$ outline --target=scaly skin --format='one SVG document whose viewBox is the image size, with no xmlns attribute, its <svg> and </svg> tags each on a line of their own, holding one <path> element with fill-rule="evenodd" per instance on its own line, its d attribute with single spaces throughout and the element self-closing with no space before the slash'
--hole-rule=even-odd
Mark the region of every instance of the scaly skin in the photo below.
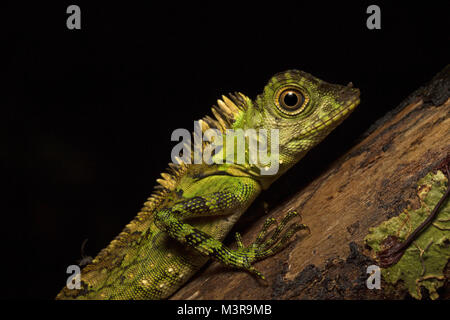
<svg viewBox="0 0 450 320">
<path fill-rule="evenodd" d="M 254 243 L 247 247 L 243 246 L 239 234 L 235 235 L 239 249 L 233 250 L 223 245 L 222 241 L 238 219 L 262 191 L 297 162 L 348 116 L 359 103 L 359 90 L 351 87 L 329 84 L 301 71 L 292 70 L 275 75 L 265 87 L 263 93 L 253 101 L 239 93 L 225 97 L 212 109 L 215 119 L 207 117 L 200 121 L 203 133 L 210 128 L 216 128 L 223 132 L 227 129 L 279 129 L 279 171 L 275 174 L 262 176 L 260 165 L 250 164 L 247 158 L 244 164 L 219 163 L 207 164 L 170 164 L 170 173 L 163 173 L 156 191 L 148 200 L 139 214 L 91 263 L 81 271 L 81 289 L 70 291 L 66 286 L 58 295 L 56 299 L 166 299 L 178 289 L 211 258 L 215 259 L 231 267 L 245 270 L 259 277 L 265 279 L 253 266 L 254 262 L 276 253 L 283 249 L 293 234 L 307 226 L 295 223 L 286 227 L 289 220 L 295 216 L 296 212 L 289 212 L 268 240 L 265 236 L 267 230 L 274 220 L 269 218 Z"/>
</svg>

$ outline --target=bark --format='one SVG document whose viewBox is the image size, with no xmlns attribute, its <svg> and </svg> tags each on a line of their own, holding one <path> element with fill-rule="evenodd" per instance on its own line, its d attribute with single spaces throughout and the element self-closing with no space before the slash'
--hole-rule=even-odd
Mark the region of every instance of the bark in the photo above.
<svg viewBox="0 0 450 320">
<path fill-rule="evenodd" d="M 407 298 L 408 294 L 400 284 L 387 290 L 370 290 L 366 288 L 367 266 L 375 263 L 363 241 L 369 229 L 402 212 L 408 205 L 414 207 L 418 205 L 416 197 L 416 182 L 427 173 L 439 165 L 450 153 L 450 65 L 423 87 L 415 91 L 396 108 L 377 121 L 350 151 L 330 165 L 318 178 L 301 190 L 289 201 L 270 214 L 279 221 L 289 209 L 296 209 L 302 213 L 303 222 L 311 228 L 311 236 L 303 234 L 281 253 L 256 264 L 257 269 L 267 276 L 267 286 L 246 273 L 227 269 L 214 262 L 207 266 L 190 282 L 174 295 L 172 299 L 366 299 Z M 243 234 L 244 244 L 255 238 L 267 216 L 258 218 Z M 449 289 L 447 285 L 440 292 L 441 298 L 449 298 Z M 382 282 L 382 288 L 387 288 L 386 284 Z"/>
</svg>

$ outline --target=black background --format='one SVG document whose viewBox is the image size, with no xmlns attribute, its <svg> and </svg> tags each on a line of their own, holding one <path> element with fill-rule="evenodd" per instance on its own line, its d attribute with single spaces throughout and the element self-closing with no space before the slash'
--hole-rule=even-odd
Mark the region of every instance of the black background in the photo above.
<svg viewBox="0 0 450 320">
<path fill-rule="evenodd" d="M 381 8 L 382 30 L 366 29 L 366 7 L 373 2 L 356 1 L 322 2 L 298 1 L 294 3 L 262 2 L 247 5 L 216 1 L 214 5 L 196 5 L 192 2 L 162 6 L 138 4 L 92 4 L 77 2 L 60 2 L 9 7 L 4 13 L 7 23 L 5 84 L 2 96 L 2 162 L 7 171 L 3 179 L 8 189 L 3 206 L 3 238 L 7 247 L 2 264 L 6 271 L 1 292 L 4 298 L 27 298 L 52 299 L 65 284 L 67 266 L 79 260 L 81 243 L 88 238 L 86 253 L 93 256 L 110 242 L 134 216 L 153 189 L 155 180 L 170 160 L 170 152 L 175 143 L 170 141 L 171 132 L 177 128 L 193 129 L 193 121 L 202 117 L 221 94 L 238 90 L 254 98 L 273 74 L 290 68 L 301 69 L 327 81 L 345 84 L 351 81 L 362 91 L 361 104 L 351 117 L 298 165 L 263 195 L 271 207 L 278 205 L 307 183 L 352 146 L 374 121 L 399 104 L 407 95 L 430 79 L 450 61 L 448 11 L 443 2 L 399 2 L 395 5 L 377 1 Z M 66 9 L 71 3 L 81 6 L 82 30 L 68 30 Z"/>
</svg>

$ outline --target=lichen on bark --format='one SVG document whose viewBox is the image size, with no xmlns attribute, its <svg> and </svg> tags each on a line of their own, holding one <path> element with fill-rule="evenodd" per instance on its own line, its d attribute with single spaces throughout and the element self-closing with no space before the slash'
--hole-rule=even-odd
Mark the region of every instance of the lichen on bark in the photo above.
<svg viewBox="0 0 450 320">
<path fill-rule="evenodd" d="M 386 282 L 394 285 L 401 280 L 413 298 L 422 299 L 421 288 L 426 288 L 432 300 L 439 298 L 437 289 L 443 286 L 447 280 L 443 272 L 450 257 L 450 202 L 448 198 L 431 224 L 423 230 L 407 249 L 399 261 L 390 267 L 382 269 L 382 276 Z M 382 223 L 376 227 L 369 229 L 369 233 L 365 238 L 366 244 L 371 247 L 375 254 L 383 250 L 383 243 L 389 235 L 403 240 L 425 220 L 446 191 L 448 180 L 442 171 L 438 170 L 436 173 L 430 172 L 418 182 L 417 194 L 420 201 L 420 207 L 415 210 L 406 210 L 401 214 Z"/>
</svg>

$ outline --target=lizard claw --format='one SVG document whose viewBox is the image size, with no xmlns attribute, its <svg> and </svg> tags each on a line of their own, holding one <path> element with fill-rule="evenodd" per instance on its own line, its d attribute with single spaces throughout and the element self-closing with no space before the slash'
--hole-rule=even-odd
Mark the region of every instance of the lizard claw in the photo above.
<svg viewBox="0 0 450 320">
<path fill-rule="evenodd" d="M 284 249 L 288 244 L 293 235 L 300 230 L 306 230 L 310 233 L 309 227 L 304 224 L 294 223 L 286 227 L 289 221 L 293 218 L 300 215 L 295 211 L 290 211 L 282 220 L 280 224 L 275 229 L 271 237 L 266 240 L 267 231 L 272 224 L 276 223 L 276 220 L 272 218 L 268 218 L 265 222 L 260 232 L 254 242 L 247 247 L 244 247 L 239 233 L 236 234 L 236 240 L 239 248 L 238 251 L 246 256 L 246 260 L 248 261 L 248 265 L 244 267 L 247 271 L 256 276 L 260 279 L 265 281 L 264 275 L 253 267 L 250 263 L 260 260 L 277 253 Z"/>
</svg>

